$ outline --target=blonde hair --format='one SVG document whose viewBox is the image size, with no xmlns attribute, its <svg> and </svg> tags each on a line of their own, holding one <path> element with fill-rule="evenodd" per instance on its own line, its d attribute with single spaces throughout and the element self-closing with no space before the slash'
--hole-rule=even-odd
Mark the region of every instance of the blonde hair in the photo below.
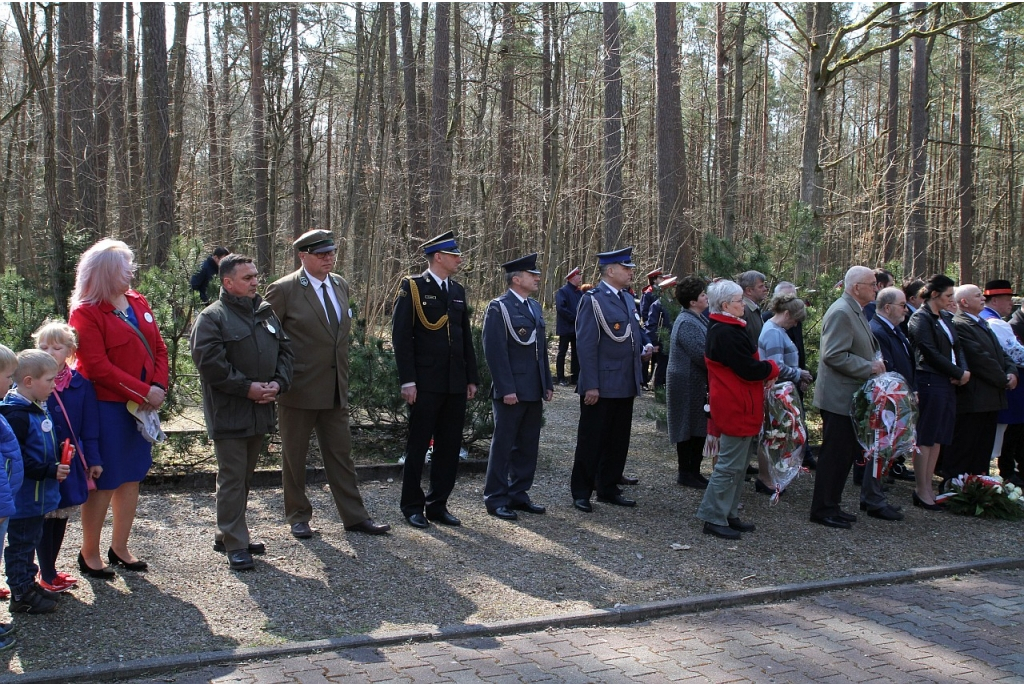
<svg viewBox="0 0 1024 685">
<path fill-rule="evenodd" d="M 73 356 L 78 347 L 77 335 L 75 330 L 65 322 L 57 320 L 43 322 L 42 326 L 33 333 L 32 337 L 37 347 L 45 343 L 52 343 L 56 342 L 61 344 L 68 348 L 69 353 L 69 357 Z"/>
<path fill-rule="evenodd" d="M 12 368 L 16 368 L 18 365 L 18 357 L 11 349 L 4 345 L 0 344 L 0 372 L 6 372 Z"/>
<path fill-rule="evenodd" d="M 75 286 L 71 299 L 71 310 L 83 304 L 96 304 L 113 299 L 124 292 L 115 292 L 115 285 L 125 273 L 125 269 L 134 274 L 133 253 L 127 244 L 122 241 L 107 238 L 99 241 L 89 248 L 81 257 L 77 269 Z"/>
<path fill-rule="evenodd" d="M 60 369 L 55 359 L 46 352 L 34 349 L 23 350 L 17 354 L 18 366 L 12 380 L 21 385 L 26 377 L 39 378 L 45 373 L 50 372 L 55 373 Z"/>
</svg>

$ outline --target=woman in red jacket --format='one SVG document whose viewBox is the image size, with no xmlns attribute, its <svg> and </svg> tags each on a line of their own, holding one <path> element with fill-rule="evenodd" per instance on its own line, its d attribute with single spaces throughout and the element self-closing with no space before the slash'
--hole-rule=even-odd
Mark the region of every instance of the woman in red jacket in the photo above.
<svg viewBox="0 0 1024 685">
<path fill-rule="evenodd" d="M 728 539 L 739 539 L 741 532 L 752 532 L 756 526 L 741 521 L 738 516 L 738 506 L 747 466 L 751 457 L 755 439 L 760 433 L 764 407 L 764 383 L 778 377 L 779 369 L 773 361 L 759 361 L 757 349 L 745 331 L 743 289 L 729 279 L 710 284 L 707 290 L 710 312 L 710 322 L 706 340 L 705 357 L 707 368 L 711 419 L 710 432 L 721 434 L 718 459 L 696 516 L 704 522 L 704 533 Z"/>
<path fill-rule="evenodd" d="M 110 579 L 116 574 L 100 557 L 100 536 L 108 508 L 113 510 L 112 540 L 107 555 L 108 561 L 134 571 L 144 571 L 148 565 L 129 552 L 128 541 L 138 504 L 139 484 L 152 464 L 151 445 L 140 433 L 126 403 L 134 402 L 144 409 L 157 409 L 164 401 L 168 379 L 167 350 L 151 310 L 144 296 L 129 288 L 135 269 L 132 250 L 122 241 L 103 239 L 87 250 L 79 262 L 69 322 L 79 335 L 78 371 L 93 383 L 98 401 L 100 422 L 99 447 L 103 472 L 82 508 L 83 543 L 79 559 L 80 570 L 91 577 Z"/>
</svg>

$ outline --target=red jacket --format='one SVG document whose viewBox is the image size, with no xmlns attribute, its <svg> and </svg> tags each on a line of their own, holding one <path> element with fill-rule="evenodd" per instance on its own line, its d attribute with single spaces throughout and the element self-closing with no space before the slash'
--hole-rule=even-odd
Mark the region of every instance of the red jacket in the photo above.
<svg viewBox="0 0 1024 685">
<path fill-rule="evenodd" d="M 760 433 L 763 420 L 764 402 L 764 381 L 776 378 L 780 372 L 774 361 L 760 361 L 757 350 L 745 332 L 745 321 L 721 314 L 712 314 L 706 341 L 705 359 L 708 373 L 709 401 L 711 416 L 708 429 L 736 437 L 753 437 Z"/>
<path fill-rule="evenodd" d="M 137 318 L 140 330 L 147 340 L 152 351 L 152 358 L 136 332 L 126 323 L 115 315 L 113 305 L 108 302 L 80 305 L 71 312 L 69 323 L 78 333 L 77 370 L 93 383 L 98 400 L 124 402 L 131 400 L 142 403 L 153 384 L 166 389 L 169 377 L 167 349 L 148 303 L 142 295 L 131 289 L 125 295 Z"/>
</svg>

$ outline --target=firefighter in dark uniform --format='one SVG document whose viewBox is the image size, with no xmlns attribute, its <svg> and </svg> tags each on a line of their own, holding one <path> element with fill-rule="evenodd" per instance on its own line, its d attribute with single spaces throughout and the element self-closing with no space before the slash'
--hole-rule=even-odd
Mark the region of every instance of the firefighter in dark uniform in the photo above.
<svg viewBox="0 0 1024 685">
<path fill-rule="evenodd" d="M 428 261 L 428 269 L 420 275 L 407 277 L 401 283 L 393 311 L 392 338 L 403 399 L 410 405 L 409 430 L 405 454 L 401 509 L 409 524 L 417 528 L 427 528 L 430 521 L 455 526 L 462 522 L 448 511 L 447 502 L 455 483 L 467 403 L 475 396 L 479 379 L 464 287 L 451 278 L 463 261 L 453 233 L 449 231 L 424 243 L 422 248 Z M 434 441 L 429 491 L 424 495 L 420 481 L 426 453 L 432 437 Z"/>
</svg>

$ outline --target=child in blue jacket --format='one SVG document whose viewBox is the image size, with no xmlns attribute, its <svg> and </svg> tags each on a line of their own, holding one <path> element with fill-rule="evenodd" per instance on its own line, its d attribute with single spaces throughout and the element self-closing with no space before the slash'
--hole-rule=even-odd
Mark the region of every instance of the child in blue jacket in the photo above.
<svg viewBox="0 0 1024 685">
<path fill-rule="evenodd" d="M 23 479 L 23 467 L 20 449 L 16 437 L 6 420 L 0 415 L 0 493 L 0 554 L 3 549 L 9 520 L 16 512 L 14 497 L 20 489 Z M 0 345 L 0 396 L 5 395 L 11 388 L 18 363 L 16 354 L 4 345 Z M 13 636 L 14 625 L 0 623 L 0 651 L 4 651 L 14 646 L 16 642 Z M 11 593 L 5 588 L 0 588 L 0 600 L 7 600 Z"/>
<path fill-rule="evenodd" d="M 18 354 L 18 367 L 13 377 L 18 387 L 8 393 L 0 407 L 0 412 L 10 425 L 20 445 L 24 469 L 24 483 L 15 497 L 15 513 L 8 521 L 8 542 L 4 555 L 8 586 L 11 592 L 10 612 L 36 614 L 53 612 L 58 594 L 42 589 L 36 582 L 37 568 L 33 560 L 42 534 L 44 516 L 57 508 L 59 500 L 59 482 L 67 477 L 69 466 L 60 464 L 53 422 L 44 404 L 54 388 L 58 367 L 54 359 L 46 353 L 38 350 L 24 350 Z"/>
<path fill-rule="evenodd" d="M 44 520 L 42 538 L 36 553 L 40 570 L 39 586 L 58 593 L 65 591 L 77 584 L 77 579 L 66 573 L 57 571 L 56 565 L 65 535 L 69 515 L 87 500 L 89 495 L 89 479 L 98 478 L 102 472 L 99 450 L 99 412 L 95 391 L 90 381 L 68 365 L 77 350 L 77 337 L 75 332 L 66 322 L 54 321 L 46 323 L 32 335 L 37 348 L 51 355 L 59 365 L 55 388 L 47 401 L 47 408 L 55 426 L 57 444 L 61 446 L 67 438 L 76 448 L 76 453 L 71 462 L 69 475 L 60 485 L 60 501 L 56 510 L 47 514 Z"/>
</svg>

